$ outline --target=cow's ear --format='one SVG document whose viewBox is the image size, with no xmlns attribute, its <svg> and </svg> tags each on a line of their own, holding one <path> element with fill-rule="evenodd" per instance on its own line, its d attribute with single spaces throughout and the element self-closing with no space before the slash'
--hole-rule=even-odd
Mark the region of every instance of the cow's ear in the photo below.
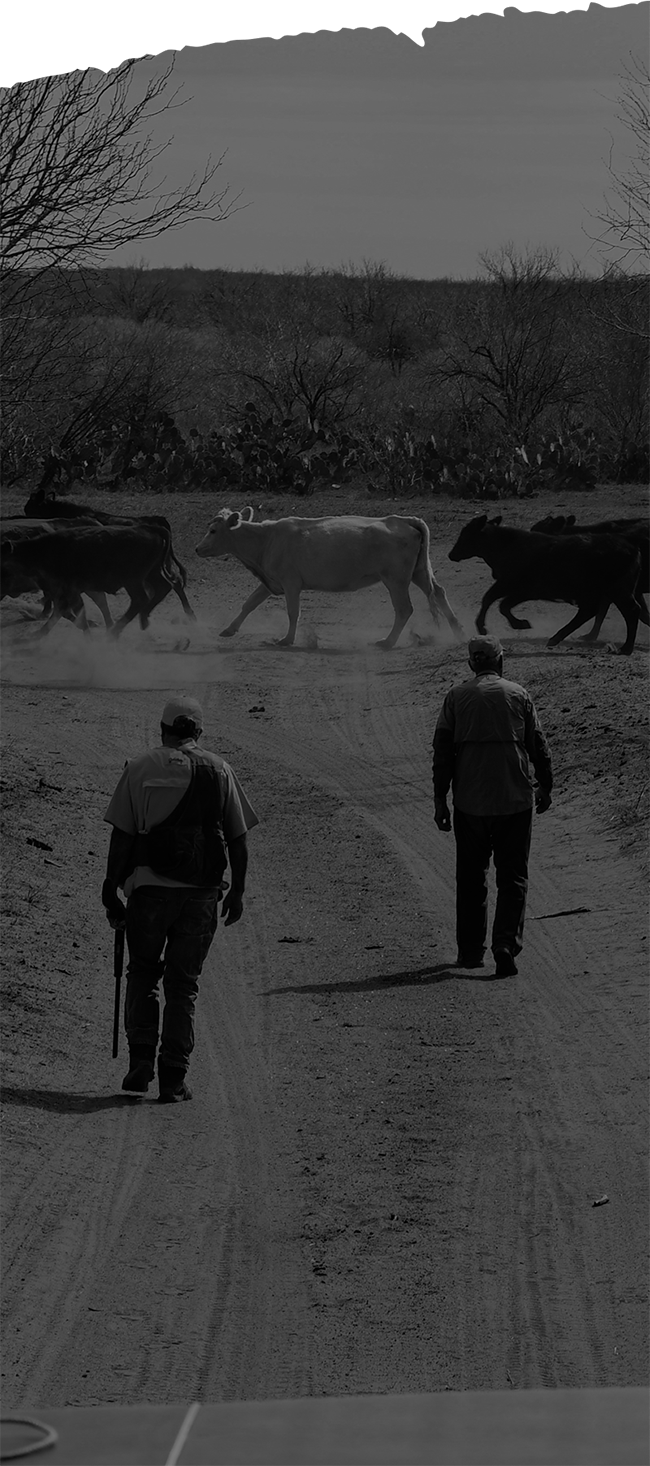
<svg viewBox="0 0 650 1466">
<path fill-rule="evenodd" d="M 566 527 L 570 527 L 574 526 L 576 522 L 576 518 L 575 514 L 571 514 L 566 517 L 564 523 Z"/>
<path fill-rule="evenodd" d="M 497 526 L 501 524 L 502 520 L 502 515 L 497 515 L 492 518 L 488 523 L 492 526 Z"/>
<path fill-rule="evenodd" d="M 238 511 L 232 511 L 225 521 L 227 528 L 235 528 L 240 522 L 241 517 Z"/>
<path fill-rule="evenodd" d="M 476 517 L 472 522 L 474 528 L 478 530 L 482 528 L 487 524 L 488 518 L 487 514 L 483 514 Z"/>
<path fill-rule="evenodd" d="M 248 505 L 241 513 L 241 522 L 248 522 L 252 521 L 254 515 L 254 511 L 253 506 Z"/>
</svg>

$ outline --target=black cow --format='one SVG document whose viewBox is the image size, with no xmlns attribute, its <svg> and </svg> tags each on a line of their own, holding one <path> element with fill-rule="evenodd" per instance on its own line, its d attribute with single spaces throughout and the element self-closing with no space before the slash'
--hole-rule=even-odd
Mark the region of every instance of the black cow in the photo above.
<svg viewBox="0 0 650 1466">
<path fill-rule="evenodd" d="M 165 566 L 169 556 L 169 535 L 157 525 L 100 525 L 76 524 L 53 533 L 46 531 L 32 538 L 20 541 L 9 538 L 3 548 L 3 558 L 16 570 L 32 577 L 51 597 L 53 609 L 40 634 L 46 633 L 63 616 L 73 609 L 82 593 L 94 596 L 99 592 L 115 594 L 124 587 L 131 600 L 127 611 L 111 628 L 110 634 L 116 636 L 139 614 L 142 626 L 147 627 L 151 609 L 163 597 L 152 595 L 151 589 L 166 572 Z M 84 630 L 89 629 L 83 606 L 79 619 Z"/>
<path fill-rule="evenodd" d="M 608 520 L 589 525 L 577 525 L 575 515 L 549 515 L 531 527 L 531 532 L 549 534 L 612 534 L 621 536 L 639 548 L 641 559 L 640 577 L 637 588 L 637 597 L 650 593 L 650 523 L 647 518 L 622 518 Z M 592 628 L 583 639 L 588 642 L 596 640 L 600 633 L 603 622 L 609 608 L 609 603 L 599 609 Z M 641 619 L 646 620 L 641 610 Z"/>
<path fill-rule="evenodd" d="M 159 604 L 173 589 L 180 600 L 186 615 L 193 620 L 197 619 L 185 594 L 187 578 L 186 570 L 174 552 L 169 521 L 163 516 L 120 516 L 89 506 L 80 505 L 74 502 L 57 500 L 53 491 L 46 493 L 43 487 L 39 487 L 29 498 L 24 507 L 26 517 L 43 517 L 90 521 L 103 525 L 139 525 L 158 526 L 169 535 L 169 551 L 164 567 L 164 574 L 156 575 L 149 584 L 152 599 L 150 609 Z"/>
<path fill-rule="evenodd" d="M 624 534 L 642 528 L 649 528 L 649 522 L 643 516 L 615 518 L 590 525 L 577 526 L 575 515 L 554 515 L 550 514 L 531 527 L 531 532 L 546 533 L 562 533 L 566 532 L 587 534 L 592 533 Z"/>
<path fill-rule="evenodd" d="M 577 605 L 577 614 L 549 640 L 548 645 L 554 646 L 591 617 L 597 615 L 603 604 L 614 603 L 624 617 L 627 634 L 621 653 L 629 654 L 633 649 L 641 609 L 636 590 L 640 569 L 639 549 L 622 538 L 610 535 L 562 536 L 541 534 L 501 526 L 501 515 L 488 521 L 487 515 L 480 515 L 463 528 L 448 557 L 455 562 L 474 557 L 484 559 L 496 580 L 484 595 L 476 622 L 479 633 L 485 634 L 485 618 L 488 608 L 496 601 L 511 626 L 517 629 L 529 629 L 530 623 L 512 616 L 512 608 L 523 601 L 538 600 L 560 601 Z"/>
<path fill-rule="evenodd" d="M 41 583 L 33 576 L 26 575 L 16 564 L 11 550 L 7 550 L 7 546 L 35 539 L 42 535 L 59 533 L 66 527 L 66 520 L 46 521 L 3 516 L 0 519 L 0 600 L 6 597 L 13 598 L 21 595 L 42 592 L 44 599 L 41 620 L 49 617 L 53 608 L 52 597 L 46 585 Z M 114 625 L 105 594 L 99 591 L 88 595 L 98 607 L 108 629 Z M 78 594 L 71 598 L 63 614 L 75 621 L 84 611 L 82 596 Z"/>
</svg>

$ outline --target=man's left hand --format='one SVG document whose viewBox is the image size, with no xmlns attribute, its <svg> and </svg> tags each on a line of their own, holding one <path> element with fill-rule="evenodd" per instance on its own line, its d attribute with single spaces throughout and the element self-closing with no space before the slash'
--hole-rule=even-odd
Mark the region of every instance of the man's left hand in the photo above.
<svg viewBox="0 0 650 1466">
<path fill-rule="evenodd" d="M 434 818 L 436 826 L 443 832 L 449 832 L 451 829 L 451 818 L 448 806 L 445 801 L 436 801 L 435 804 Z"/>
<path fill-rule="evenodd" d="M 221 912 L 223 922 L 225 926 L 231 925 L 240 920 L 243 912 L 243 893 L 238 892 L 230 888 L 224 897 Z"/>
</svg>

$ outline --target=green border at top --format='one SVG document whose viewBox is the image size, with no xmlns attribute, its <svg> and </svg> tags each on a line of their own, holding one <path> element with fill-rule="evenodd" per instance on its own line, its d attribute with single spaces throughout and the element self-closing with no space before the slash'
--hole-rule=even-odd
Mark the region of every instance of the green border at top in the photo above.
<svg viewBox="0 0 650 1466">
<path fill-rule="evenodd" d="M 54 0 L 27 0 L 24 4 L 3 0 L 0 53 L 0 85 L 8 86 L 35 76 L 48 76 L 90 65 L 106 70 L 129 57 L 180 49 L 184 45 L 206 45 L 212 41 L 234 41 L 252 37 L 298 35 L 303 31 L 333 31 L 381 26 L 423 44 L 423 32 L 438 21 L 457 21 L 462 17 L 488 11 L 500 16 L 509 7 L 479 0 L 315 0 L 299 4 L 294 0 L 188 0 Z M 515 10 L 587 10 L 589 0 L 578 0 L 578 4 L 555 3 L 551 0 L 519 0 Z M 630 0 L 599 0 L 611 9 Z"/>
</svg>

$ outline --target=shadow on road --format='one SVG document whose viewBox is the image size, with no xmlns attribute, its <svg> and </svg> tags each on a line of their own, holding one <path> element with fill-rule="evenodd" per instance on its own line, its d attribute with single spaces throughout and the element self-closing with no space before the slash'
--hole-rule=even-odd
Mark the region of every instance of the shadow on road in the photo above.
<svg viewBox="0 0 650 1466">
<path fill-rule="evenodd" d="M 123 1094 L 104 1096 L 91 1096 L 65 1092 L 8 1086 L 1 1086 L 0 1091 L 0 1103 L 19 1105 L 62 1113 L 88 1113 L 140 1103 L 140 1097 Z"/>
<path fill-rule="evenodd" d="M 291 993 L 328 994 L 350 992 L 363 992 L 380 991 L 386 988 L 413 985 L 430 985 L 459 977 L 459 971 L 452 963 L 443 963 L 415 969 L 408 969 L 386 974 L 377 974 L 357 980 L 278 987 L 267 990 L 262 996 L 266 997 Z"/>
</svg>

